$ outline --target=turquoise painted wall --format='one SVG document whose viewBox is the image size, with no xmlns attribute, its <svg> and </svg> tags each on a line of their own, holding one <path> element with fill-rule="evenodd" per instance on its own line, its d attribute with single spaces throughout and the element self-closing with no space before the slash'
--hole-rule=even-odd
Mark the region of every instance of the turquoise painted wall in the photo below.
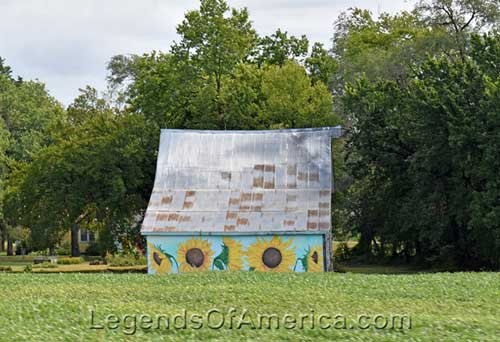
<svg viewBox="0 0 500 342">
<path fill-rule="evenodd" d="M 234 235 L 222 236 L 218 235 L 202 236 L 156 235 L 147 236 L 148 270 L 150 274 L 176 273 L 212 270 L 223 270 L 238 271 L 242 270 L 280 272 L 320 272 L 324 270 L 323 235 L 308 235 Z"/>
</svg>

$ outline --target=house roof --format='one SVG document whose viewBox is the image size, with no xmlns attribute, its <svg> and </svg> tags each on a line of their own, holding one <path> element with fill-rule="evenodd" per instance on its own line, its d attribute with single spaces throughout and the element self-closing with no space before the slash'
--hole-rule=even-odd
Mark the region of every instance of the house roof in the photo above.
<svg viewBox="0 0 500 342">
<path fill-rule="evenodd" d="M 233 232 L 240 233 L 247 232 L 323 231 L 331 228 L 330 206 L 332 182 L 331 138 L 341 136 L 341 127 L 283 130 L 253 131 L 226 131 L 162 130 L 158 157 L 155 182 L 141 231 L 146 234 L 157 233 Z"/>
</svg>

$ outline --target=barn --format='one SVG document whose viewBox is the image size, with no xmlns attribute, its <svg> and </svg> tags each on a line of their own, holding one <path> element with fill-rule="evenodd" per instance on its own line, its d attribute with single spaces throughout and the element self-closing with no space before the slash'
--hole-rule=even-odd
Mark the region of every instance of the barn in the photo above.
<svg viewBox="0 0 500 342">
<path fill-rule="evenodd" d="M 331 144 L 331 139 L 341 135 L 341 128 L 337 127 L 255 131 L 211 131 L 163 129 L 161 133 L 155 181 L 141 230 L 147 241 L 148 272 L 152 274 L 175 273 L 210 270 L 243 270 L 281 272 L 285 271 L 308 272 L 332 270 L 331 249 L 331 194 L 333 186 Z"/>
</svg>

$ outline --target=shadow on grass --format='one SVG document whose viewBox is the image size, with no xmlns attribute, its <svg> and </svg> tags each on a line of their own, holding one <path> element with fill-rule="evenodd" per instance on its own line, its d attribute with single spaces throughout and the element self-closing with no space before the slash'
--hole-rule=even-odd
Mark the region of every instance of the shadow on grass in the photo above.
<svg viewBox="0 0 500 342">
<path fill-rule="evenodd" d="M 374 263 L 351 261 L 343 261 L 341 262 L 334 262 L 334 271 L 341 273 L 349 273 L 372 274 L 405 274 L 428 273 L 433 273 L 439 271 L 408 264 L 394 264 Z"/>
</svg>

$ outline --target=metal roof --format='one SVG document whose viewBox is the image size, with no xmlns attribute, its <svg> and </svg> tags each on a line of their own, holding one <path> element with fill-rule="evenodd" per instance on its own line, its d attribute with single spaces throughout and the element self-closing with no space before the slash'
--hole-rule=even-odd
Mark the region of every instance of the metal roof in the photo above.
<svg viewBox="0 0 500 342">
<path fill-rule="evenodd" d="M 238 232 L 256 232 L 325 231 L 331 228 L 330 205 L 332 184 L 331 137 L 340 137 L 341 127 L 281 130 L 255 131 L 226 131 L 162 130 L 160 140 L 155 182 L 141 232 L 150 233 Z"/>
</svg>

